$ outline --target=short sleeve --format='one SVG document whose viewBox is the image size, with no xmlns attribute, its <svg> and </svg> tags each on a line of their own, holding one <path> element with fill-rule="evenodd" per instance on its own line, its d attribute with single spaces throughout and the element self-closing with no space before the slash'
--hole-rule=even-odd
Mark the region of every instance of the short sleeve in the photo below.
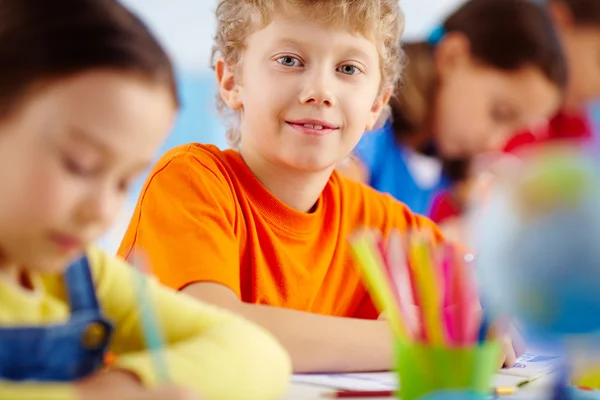
<svg viewBox="0 0 600 400">
<path fill-rule="evenodd" d="M 127 260 L 135 249 L 142 250 L 150 262 L 153 272 L 162 283 L 178 290 L 194 282 L 209 281 L 226 285 L 240 296 L 239 261 L 239 244 L 234 231 L 236 208 L 233 191 L 226 176 L 223 174 L 214 160 L 202 160 L 190 155 L 177 155 L 155 171 L 148 180 L 141 194 L 132 219 L 119 250 L 119 255 Z"/>
</svg>

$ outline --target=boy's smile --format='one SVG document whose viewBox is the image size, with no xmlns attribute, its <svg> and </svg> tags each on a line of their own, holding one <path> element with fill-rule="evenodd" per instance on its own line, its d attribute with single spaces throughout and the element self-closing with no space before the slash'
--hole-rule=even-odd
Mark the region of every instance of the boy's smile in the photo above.
<svg viewBox="0 0 600 400">
<path fill-rule="evenodd" d="M 339 129 L 339 125 L 326 121 L 314 119 L 309 119 L 305 118 L 296 120 L 286 121 L 288 125 L 295 129 L 301 133 L 308 135 L 323 136 L 336 131 Z"/>
</svg>

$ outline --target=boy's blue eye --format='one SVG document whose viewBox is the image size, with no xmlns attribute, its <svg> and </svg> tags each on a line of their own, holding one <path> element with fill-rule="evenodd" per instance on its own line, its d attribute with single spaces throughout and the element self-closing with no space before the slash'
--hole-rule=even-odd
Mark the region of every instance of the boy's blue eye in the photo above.
<svg viewBox="0 0 600 400">
<path fill-rule="evenodd" d="M 338 72 L 340 72 L 347 75 L 355 75 L 361 73 L 361 71 L 356 67 L 352 65 L 346 64 L 347 65 L 343 65 L 337 68 Z"/>
<path fill-rule="evenodd" d="M 277 59 L 278 62 L 283 65 L 289 67 L 297 67 L 302 65 L 300 61 L 294 57 L 289 56 L 285 56 Z"/>
</svg>

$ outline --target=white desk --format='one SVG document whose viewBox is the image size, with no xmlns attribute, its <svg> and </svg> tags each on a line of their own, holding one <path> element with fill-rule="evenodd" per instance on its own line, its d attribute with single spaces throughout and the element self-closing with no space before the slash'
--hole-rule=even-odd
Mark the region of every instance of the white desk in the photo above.
<svg viewBox="0 0 600 400">
<path fill-rule="evenodd" d="M 504 396 L 500 397 L 501 400 L 505 399 L 518 400 L 542 400 L 548 398 L 548 389 L 550 388 L 553 378 L 553 374 L 532 382 L 520 390 L 514 396 Z M 320 387 L 312 386 L 307 384 L 291 383 L 287 392 L 281 400 L 321 400 L 325 399 L 324 394 L 333 392 L 333 390 Z M 378 398 L 356 398 L 352 400 L 385 400 L 379 396 Z M 387 400 L 395 398 L 391 397 Z"/>
</svg>

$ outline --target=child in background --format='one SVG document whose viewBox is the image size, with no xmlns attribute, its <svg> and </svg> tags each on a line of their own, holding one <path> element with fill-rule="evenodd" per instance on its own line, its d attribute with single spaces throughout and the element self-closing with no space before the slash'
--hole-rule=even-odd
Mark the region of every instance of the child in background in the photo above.
<svg viewBox="0 0 600 400">
<path fill-rule="evenodd" d="M 593 101 L 600 98 L 600 68 L 598 64 L 598 56 L 600 49 L 600 2 L 593 0 L 546 0 L 551 15 L 557 30 L 564 49 L 569 71 L 568 83 L 561 111 L 552 118 L 544 130 L 533 132 L 522 132 L 510 140 L 506 147 L 506 151 L 515 151 L 526 145 L 539 141 L 552 140 L 586 140 L 592 137 L 592 129 L 586 108 Z"/>
<path fill-rule="evenodd" d="M 217 9 L 217 33 L 215 41 L 215 67 L 219 88 L 219 103 L 231 119 L 229 138 L 234 148 L 222 151 L 214 146 L 194 143 L 172 149 L 156 164 L 141 193 L 134 215 L 118 253 L 127 259 L 136 246 L 148 251 L 156 275 L 161 281 L 196 298 L 228 308 L 270 329 L 290 352 L 295 372 L 381 370 L 391 369 L 393 354 L 391 335 L 386 322 L 380 320 L 351 256 L 348 239 L 358 229 L 368 227 L 380 231 L 386 240 L 391 230 L 417 229 L 429 232 L 438 240 L 442 240 L 437 228 L 428 220 L 412 213 L 405 205 L 362 184 L 344 178 L 333 169 L 349 154 L 365 131 L 372 129 L 388 101 L 400 73 L 403 18 L 397 0 L 280 0 L 221 0 Z M 515 360 L 511 347 L 506 354 L 509 363 Z"/>
<path fill-rule="evenodd" d="M 532 131 L 523 131 L 511 138 L 505 146 L 504 151 L 516 154 L 533 144 L 559 140 L 578 141 L 585 142 L 592 139 L 593 129 L 586 108 L 592 101 L 600 97 L 600 67 L 598 61 L 600 45 L 600 0 L 545 0 L 556 29 L 565 54 L 568 70 L 568 79 L 561 109 L 548 123 Z M 460 182 L 453 188 L 438 198 L 430 216 L 436 221 L 444 224 L 445 232 L 452 230 L 457 233 L 452 237 L 459 237 L 464 229 L 461 218 L 468 201 L 469 193 L 474 193 L 474 197 L 480 197 L 476 188 L 479 174 L 474 171 L 474 176 Z"/>
<path fill-rule="evenodd" d="M 342 171 L 383 192 L 389 193 L 409 206 L 413 212 L 428 215 L 435 196 L 467 173 L 469 159 L 480 153 L 499 149 L 516 130 L 546 119 L 558 108 L 565 80 L 566 70 L 560 46 L 548 16 L 543 8 L 526 0 L 470 0 L 450 15 L 431 36 L 428 42 L 409 43 L 405 45 L 408 61 L 405 75 L 390 102 L 391 108 L 389 118 L 380 129 L 365 134 L 357 146 L 352 157 L 339 167 Z"/>
<path fill-rule="evenodd" d="M 171 126 L 179 104 L 170 59 L 142 22 L 114 0 L 0 0 L 0 263 L 0 399 L 173 399 L 259 399 L 276 399 L 288 381 L 289 361 L 284 351 L 268 333 L 238 317 L 204 304 L 147 280 L 148 295 L 155 300 L 156 315 L 163 328 L 165 366 L 172 386 L 152 388 L 159 380 L 150 351 L 146 349 L 139 304 L 134 290 L 133 269 L 89 246 L 107 229 L 126 195 L 130 183 L 147 167 Z M 118 355 L 113 367 L 101 370 L 106 349 Z"/>
</svg>

